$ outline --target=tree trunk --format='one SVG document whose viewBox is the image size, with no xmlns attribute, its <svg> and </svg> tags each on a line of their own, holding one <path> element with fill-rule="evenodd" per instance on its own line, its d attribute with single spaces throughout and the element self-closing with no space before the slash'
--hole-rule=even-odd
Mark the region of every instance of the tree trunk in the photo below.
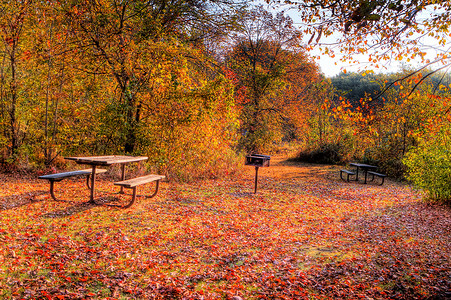
<svg viewBox="0 0 451 300">
<path fill-rule="evenodd" d="M 126 132 L 126 139 L 124 145 L 124 149 L 127 154 L 131 154 L 134 152 L 136 144 L 136 134 L 137 124 L 135 114 L 135 102 L 134 95 L 131 94 L 129 81 L 126 78 L 123 90 L 123 96 L 125 98 L 127 105 L 126 121 L 127 125 Z"/>
<path fill-rule="evenodd" d="M 10 113 L 9 111 L 10 117 L 10 134 L 11 142 L 10 155 L 14 155 L 18 151 L 19 145 L 19 138 L 18 134 L 19 128 L 16 114 L 17 108 L 17 94 L 16 61 L 15 57 L 16 45 L 14 41 L 10 55 L 11 77 L 10 86 L 11 100 Z"/>
</svg>

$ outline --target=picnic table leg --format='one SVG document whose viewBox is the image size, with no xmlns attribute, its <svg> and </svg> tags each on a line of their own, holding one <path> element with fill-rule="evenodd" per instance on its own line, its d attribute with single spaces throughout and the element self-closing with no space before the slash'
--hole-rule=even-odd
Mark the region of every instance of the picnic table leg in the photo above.
<svg viewBox="0 0 451 300">
<path fill-rule="evenodd" d="M 54 180 L 50 180 L 50 193 L 53 200 L 57 201 L 57 199 L 54 194 Z"/>
<path fill-rule="evenodd" d="M 145 197 L 148 198 L 152 198 L 157 195 L 159 188 L 159 184 L 160 180 L 157 180 L 156 183 L 155 191 L 152 195 Z"/>
<path fill-rule="evenodd" d="M 90 199 L 89 203 L 93 204 L 95 203 L 94 198 L 95 185 L 96 169 L 96 165 L 92 165 L 91 183 L 91 190 Z"/>
<path fill-rule="evenodd" d="M 132 198 L 130 202 L 126 205 L 122 207 L 124 208 L 128 208 L 132 206 L 135 201 L 136 197 L 136 191 L 137 187 L 136 186 L 132 188 L 133 192 L 132 194 Z"/>
<path fill-rule="evenodd" d="M 125 164 L 121 164 L 121 181 L 124 181 L 125 179 Z M 124 194 L 124 188 L 122 185 L 120 188 L 120 192 L 118 193 L 123 194 Z"/>
</svg>

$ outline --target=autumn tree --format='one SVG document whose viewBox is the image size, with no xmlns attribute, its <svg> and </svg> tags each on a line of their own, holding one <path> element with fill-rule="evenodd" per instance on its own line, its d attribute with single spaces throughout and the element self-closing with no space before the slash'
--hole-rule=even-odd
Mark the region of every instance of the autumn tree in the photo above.
<svg viewBox="0 0 451 300">
<path fill-rule="evenodd" d="M 240 144 L 242 148 L 249 152 L 261 151 L 267 149 L 271 142 L 280 138 L 280 130 L 282 123 L 296 120 L 294 117 L 300 108 L 300 104 L 308 98 L 309 83 L 316 81 L 318 77 L 316 64 L 312 63 L 300 47 L 301 33 L 294 28 L 292 20 L 281 13 L 274 16 L 261 7 L 257 8 L 248 12 L 241 20 L 242 31 L 235 36 L 233 47 L 226 57 L 226 65 L 231 71 L 232 76 L 236 79 L 237 100 L 241 108 L 241 128 L 242 136 Z"/>
<path fill-rule="evenodd" d="M 366 74 L 362 77 L 362 73 L 350 72 L 346 73 L 342 72 L 339 74 L 331 78 L 331 82 L 336 89 L 339 93 L 337 98 L 340 96 L 345 97 L 355 107 L 359 106 L 361 99 L 367 96 L 375 96 L 381 92 L 381 83 L 386 79 L 390 79 L 386 76 L 372 73 Z M 375 101 L 374 105 L 376 105 L 382 101 L 380 97 Z"/>
<path fill-rule="evenodd" d="M 427 134 L 426 129 L 431 119 L 444 114 L 449 107 L 447 87 L 440 83 L 445 80 L 449 82 L 449 77 L 442 73 L 425 79 L 420 72 L 417 76 L 400 81 L 396 81 L 395 85 L 382 95 L 383 105 L 373 106 L 367 122 L 361 127 L 367 127 L 366 134 L 371 136 L 371 143 L 367 143 L 368 147 L 367 158 L 378 162 L 390 175 L 398 177 L 404 176 L 405 167 L 402 162 L 405 155 L 417 146 L 421 138 L 419 133 Z M 381 84 L 381 89 L 384 90 L 392 78 L 401 78 L 412 73 L 412 70 L 407 69 L 403 73 L 391 74 Z M 426 70 L 424 74 L 430 74 L 431 70 Z M 373 103 L 370 97 L 366 102 Z M 420 86 L 415 87 L 419 82 L 423 82 Z M 441 127 L 442 123 L 436 125 Z"/>
<path fill-rule="evenodd" d="M 63 17 L 59 12 L 57 2 L 34 2 L 33 10 L 37 12 L 33 17 L 33 23 L 38 26 L 26 42 L 31 46 L 27 67 L 32 73 L 32 90 L 35 105 L 32 110 L 35 115 L 30 126 L 34 131 L 33 148 L 35 159 L 42 162 L 48 167 L 72 141 L 73 134 L 68 134 L 68 128 L 72 128 L 77 119 L 78 112 L 76 108 L 79 91 L 75 86 L 84 86 L 76 79 L 80 72 L 70 68 L 73 58 L 70 51 L 69 40 L 70 32 L 67 27 L 61 26 Z"/>
<path fill-rule="evenodd" d="M 0 21 L 0 53 L 1 57 L 0 70 L 0 128 L 2 131 L 2 137 L 0 137 L 0 145 L 3 149 L 7 149 L 6 157 L 9 157 L 11 162 L 16 160 L 19 148 L 27 137 L 26 121 L 22 117 L 25 113 L 23 109 L 25 100 L 23 96 L 25 89 L 25 84 L 26 71 L 23 64 L 27 54 L 26 45 L 26 39 L 28 27 L 30 8 L 32 1 L 21 1 L 19 2 L 1 1 L 0 12 L 4 15 Z"/>
<path fill-rule="evenodd" d="M 158 89 L 165 88 L 160 79 L 169 78 L 175 84 L 179 83 L 177 65 L 183 63 L 185 57 L 197 57 L 191 51 L 191 43 L 200 41 L 204 38 L 222 34 L 233 22 L 233 13 L 223 14 L 223 10 L 235 6 L 234 1 L 141 1 L 137 0 L 123 1 L 108 0 L 104 1 L 80 1 L 68 2 L 62 7 L 66 16 L 66 22 L 73 30 L 72 42 L 76 47 L 74 53 L 81 67 L 89 74 L 108 77 L 115 82 L 116 87 L 109 91 L 116 96 L 112 104 L 120 117 L 116 128 L 120 144 L 126 153 L 131 153 L 137 149 L 137 135 L 142 122 L 143 109 L 156 109 L 144 101 L 143 94 L 158 94 Z"/>
</svg>

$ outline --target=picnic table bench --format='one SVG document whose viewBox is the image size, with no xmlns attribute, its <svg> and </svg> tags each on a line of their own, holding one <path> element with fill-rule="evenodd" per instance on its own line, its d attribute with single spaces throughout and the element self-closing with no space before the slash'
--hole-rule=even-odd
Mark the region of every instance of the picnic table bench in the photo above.
<svg viewBox="0 0 451 300">
<path fill-rule="evenodd" d="M 376 176 L 382 179 L 381 183 L 379 184 L 383 186 L 384 180 L 387 175 L 379 173 L 372 171 L 368 171 L 367 174 L 372 175 L 372 179 L 371 177 L 370 181 L 373 181 L 375 176 Z"/>
<path fill-rule="evenodd" d="M 38 178 L 48 180 L 50 183 L 50 193 L 52 198 L 56 201 L 59 200 L 55 197 L 54 190 L 54 182 L 58 182 L 70 177 L 87 175 L 86 176 L 86 183 L 89 190 L 91 188 L 90 183 L 90 177 L 92 173 L 92 169 L 82 169 L 84 170 L 80 170 L 65 172 L 51 174 L 39 176 Z M 104 169 L 96 169 L 95 173 L 98 174 L 104 173 L 108 170 Z"/>
<path fill-rule="evenodd" d="M 147 198 L 151 198 L 154 197 L 157 193 L 159 188 L 159 184 L 160 180 L 164 179 L 166 177 L 162 175 L 157 175 L 152 174 L 144 176 L 116 182 L 114 182 L 114 185 L 117 185 L 126 188 L 132 189 L 133 191 L 132 198 L 130 202 L 125 206 L 122 208 L 127 208 L 131 206 L 135 201 L 136 197 L 136 191 L 138 186 L 141 185 L 155 181 L 156 183 L 156 187 L 155 191 L 152 195 L 148 196 L 144 196 Z"/>
<path fill-rule="evenodd" d="M 345 180 L 343 177 L 343 173 L 347 174 L 347 178 L 346 181 L 350 182 L 348 181 L 350 181 L 350 176 L 356 175 L 356 173 L 355 172 L 344 169 L 341 169 L 340 172 L 340 178 L 343 180 Z"/>
</svg>

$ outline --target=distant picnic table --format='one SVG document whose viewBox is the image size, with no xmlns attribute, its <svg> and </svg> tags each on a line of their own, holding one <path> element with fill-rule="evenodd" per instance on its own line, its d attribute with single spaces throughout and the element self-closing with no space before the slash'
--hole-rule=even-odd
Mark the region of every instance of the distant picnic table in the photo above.
<svg viewBox="0 0 451 300">
<path fill-rule="evenodd" d="M 343 174 L 347 174 L 347 178 L 346 181 L 350 182 L 350 176 L 355 176 L 355 181 L 359 181 L 359 174 L 363 173 L 364 179 L 364 184 L 367 184 L 368 179 L 368 175 L 372 175 L 370 181 L 373 181 L 375 176 L 379 177 L 383 181 L 381 181 L 380 185 L 382 185 L 386 176 L 387 175 L 383 174 L 375 172 L 375 171 L 379 167 L 372 165 L 354 162 L 349 164 L 351 166 L 356 168 L 356 170 L 354 171 L 346 170 L 344 169 L 340 170 L 340 176 L 344 181 Z"/>
<path fill-rule="evenodd" d="M 377 166 L 367 164 L 357 163 L 351 163 L 348 165 L 356 167 L 356 179 L 354 180 L 358 181 L 359 179 L 359 169 L 361 174 L 363 171 L 364 177 L 364 181 L 365 185 L 367 183 L 367 179 L 368 171 L 375 170 L 377 169 Z"/>
</svg>

